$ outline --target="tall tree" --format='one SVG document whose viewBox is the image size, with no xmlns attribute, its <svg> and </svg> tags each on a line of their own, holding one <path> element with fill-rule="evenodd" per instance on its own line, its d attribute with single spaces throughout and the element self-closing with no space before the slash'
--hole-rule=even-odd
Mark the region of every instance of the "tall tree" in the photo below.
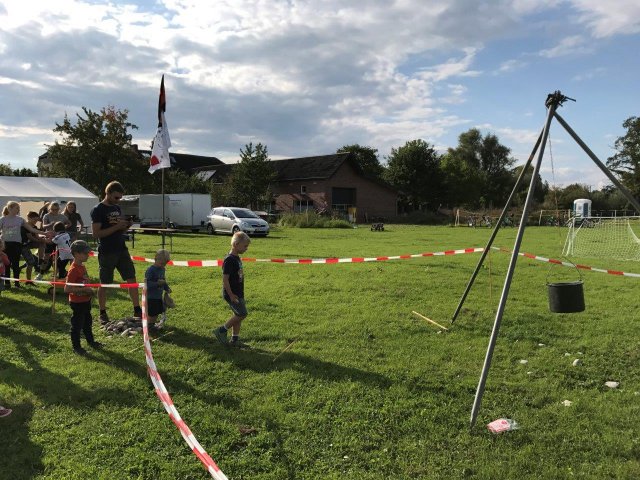
<svg viewBox="0 0 640 480">
<path fill-rule="evenodd" d="M 616 154 L 607 159 L 607 166 L 614 172 L 619 175 L 621 181 L 636 197 L 640 197 L 640 117 L 629 117 L 623 123 L 623 127 L 627 130 L 625 134 L 617 139 L 615 143 Z"/>
<path fill-rule="evenodd" d="M 514 179 L 510 168 L 515 161 L 510 155 L 510 149 L 500 143 L 497 136 L 490 134 L 483 136 L 478 129 L 473 128 L 459 135 L 457 147 L 449 149 L 447 154 L 451 159 L 451 163 L 459 165 L 458 170 L 463 173 L 469 175 L 473 182 L 479 182 L 482 194 L 477 197 L 476 206 L 490 207 L 504 203 L 513 185 Z"/>
<path fill-rule="evenodd" d="M 102 108 L 99 113 L 82 106 L 83 114 L 77 114 L 75 125 L 66 114 L 62 124 L 57 124 L 53 131 L 62 137 L 61 141 L 56 140 L 55 144 L 48 147 L 47 153 L 52 162 L 51 175 L 72 178 L 99 197 L 109 181 L 118 179 L 123 182 L 129 192 L 139 192 L 147 190 L 152 180 L 147 172 L 148 167 L 136 150 L 132 147 L 129 129 L 138 129 L 135 125 L 128 122 L 128 110 L 116 110 L 113 106 Z"/>
<path fill-rule="evenodd" d="M 0 163 L 0 176 L 6 176 L 29 177 L 36 177 L 39 175 L 34 171 L 29 168 L 24 167 L 19 169 L 13 169 L 10 164 L 4 164 Z"/>
<path fill-rule="evenodd" d="M 343 153 L 348 152 L 352 154 L 356 162 L 364 174 L 376 178 L 381 178 L 384 168 L 381 164 L 378 155 L 378 150 L 374 148 L 365 146 L 361 146 L 357 143 L 352 145 L 346 145 L 337 150 L 337 153 Z"/>
<path fill-rule="evenodd" d="M 10 164 L 4 164 L 0 163 L 0 176 L 13 176 L 13 170 Z"/>
<path fill-rule="evenodd" d="M 524 175 L 521 187 L 514 197 L 514 206 L 518 206 L 523 207 L 525 203 L 528 194 L 528 190 L 533 172 L 533 165 L 530 165 Z M 549 187 L 548 182 L 542 180 L 542 178 L 538 172 L 534 186 L 534 204 L 543 204 L 549 191 Z M 525 165 L 519 165 L 512 170 L 514 179 L 517 179 Z"/>
<path fill-rule="evenodd" d="M 440 157 L 433 146 L 419 139 L 408 142 L 402 147 L 392 149 L 388 159 L 388 165 L 385 171 L 385 180 L 397 188 L 413 208 L 419 209 L 424 206 L 434 209 L 438 207 L 441 200 L 442 177 L 440 169 Z"/>
<path fill-rule="evenodd" d="M 270 203 L 270 187 L 275 179 L 276 174 L 270 162 L 268 155 L 267 147 L 258 142 L 255 146 L 249 142 L 240 153 L 240 162 L 235 165 L 232 172 L 228 178 L 228 194 L 238 206 L 248 206 L 253 209 L 257 209 L 260 203 Z"/>
</svg>

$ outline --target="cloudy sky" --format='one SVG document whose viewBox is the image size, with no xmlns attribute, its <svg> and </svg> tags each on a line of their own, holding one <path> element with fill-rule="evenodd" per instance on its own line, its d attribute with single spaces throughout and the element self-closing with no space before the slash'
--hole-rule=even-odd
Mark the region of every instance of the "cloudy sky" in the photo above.
<svg viewBox="0 0 640 480">
<path fill-rule="evenodd" d="M 95 112 L 108 105 L 128 110 L 130 121 L 140 128 L 132 134 L 141 148 L 148 148 L 155 133 L 159 82 L 164 73 L 167 96 L 167 120 L 175 152 L 215 156 L 227 162 L 237 161 L 239 150 L 249 142 L 265 144 L 272 159 L 328 154 L 344 145 L 357 143 L 378 149 L 381 160 L 407 141 L 422 138 L 443 151 L 457 144 L 457 135 L 473 127 L 496 134 L 520 162 L 526 159 L 545 120 L 544 102 L 548 93 L 558 90 L 578 101 L 566 103 L 559 112 L 603 162 L 611 155 L 615 139 L 625 133 L 621 124 L 627 117 L 640 115 L 640 2 L 636 0 L 386 0 L 222 0 L 50 1 L 0 0 L 0 163 L 35 168 L 37 158 L 56 138 L 51 129 L 68 114 L 73 118 L 83 105 Z M 556 122 L 551 129 L 551 156 L 545 155 L 542 177 L 557 185 L 579 182 L 602 187 L 604 176 Z"/>
</svg>

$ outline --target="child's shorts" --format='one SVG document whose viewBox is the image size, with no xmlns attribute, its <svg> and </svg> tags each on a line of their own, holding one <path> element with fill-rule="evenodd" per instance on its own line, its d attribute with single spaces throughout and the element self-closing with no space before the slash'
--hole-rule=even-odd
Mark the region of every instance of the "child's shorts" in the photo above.
<svg viewBox="0 0 640 480">
<path fill-rule="evenodd" d="M 162 299 L 147 299 L 147 314 L 151 317 L 155 317 L 161 314 L 165 311 L 164 304 Z"/>
<path fill-rule="evenodd" d="M 235 314 L 242 317 L 246 317 L 248 314 L 244 298 L 239 298 L 239 302 L 235 303 L 229 299 L 224 298 L 226 300 L 230 307 Z"/>
</svg>

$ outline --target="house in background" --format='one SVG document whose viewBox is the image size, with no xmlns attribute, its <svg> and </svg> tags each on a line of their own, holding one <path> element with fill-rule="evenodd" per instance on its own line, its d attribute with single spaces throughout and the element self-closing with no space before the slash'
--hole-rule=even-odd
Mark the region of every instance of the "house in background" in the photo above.
<svg viewBox="0 0 640 480">
<path fill-rule="evenodd" d="M 391 219 L 397 217 L 397 208 L 398 192 L 391 186 L 382 180 L 365 176 L 349 152 L 337 154 L 269 161 L 276 172 L 276 179 L 272 189 L 274 197 L 270 210 L 285 213 L 299 213 L 308 210 L 328 210 L 342 212 L 346 218 L 355 211 L 355 221 L 360 222 L 367 222 L 377 218 Z M 215 183 L 223 183 L 225 178 L 233 170 L 234 164 L 224 164 L 211 168 L 207 167 L 196 169 L 198 175 Z"/>
<path fill-rule="evenodd" d="M 222 161 L 215 157 L 195 155 L 179 153 L 170 153 L 171 166 L 187 173 L 192 174 L 197 169 L 205 167 L 214 167 L 218 165 L 223 165 Z M 38 157 L 37 166 L 37 172 L 40 177 L 46 177 L 50 175 L 52 163 L 48 156 L 47 151 Z M 151 154 L 151 150 L 139 150 L 137 145 L 133 143 L 132 148 L 139 153 L 142 158 L 148 163 Z"/>
</svg>

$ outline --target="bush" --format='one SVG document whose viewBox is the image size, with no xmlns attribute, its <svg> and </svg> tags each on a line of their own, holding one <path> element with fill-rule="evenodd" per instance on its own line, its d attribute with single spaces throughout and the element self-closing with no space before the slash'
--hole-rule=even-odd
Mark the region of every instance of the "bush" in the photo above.
<svg viewBox="0 0 640 480">
<path fill-rule="evenodd" d="M 352 228 L 352 226 L 347 220 L 334 219 L 316 214 L 315 212 L 307 212 L 296 214 L 289 213 L 282 215 L 278 223 L 279 226 L 286 226 L 302 228 Z"/>
</svg>

